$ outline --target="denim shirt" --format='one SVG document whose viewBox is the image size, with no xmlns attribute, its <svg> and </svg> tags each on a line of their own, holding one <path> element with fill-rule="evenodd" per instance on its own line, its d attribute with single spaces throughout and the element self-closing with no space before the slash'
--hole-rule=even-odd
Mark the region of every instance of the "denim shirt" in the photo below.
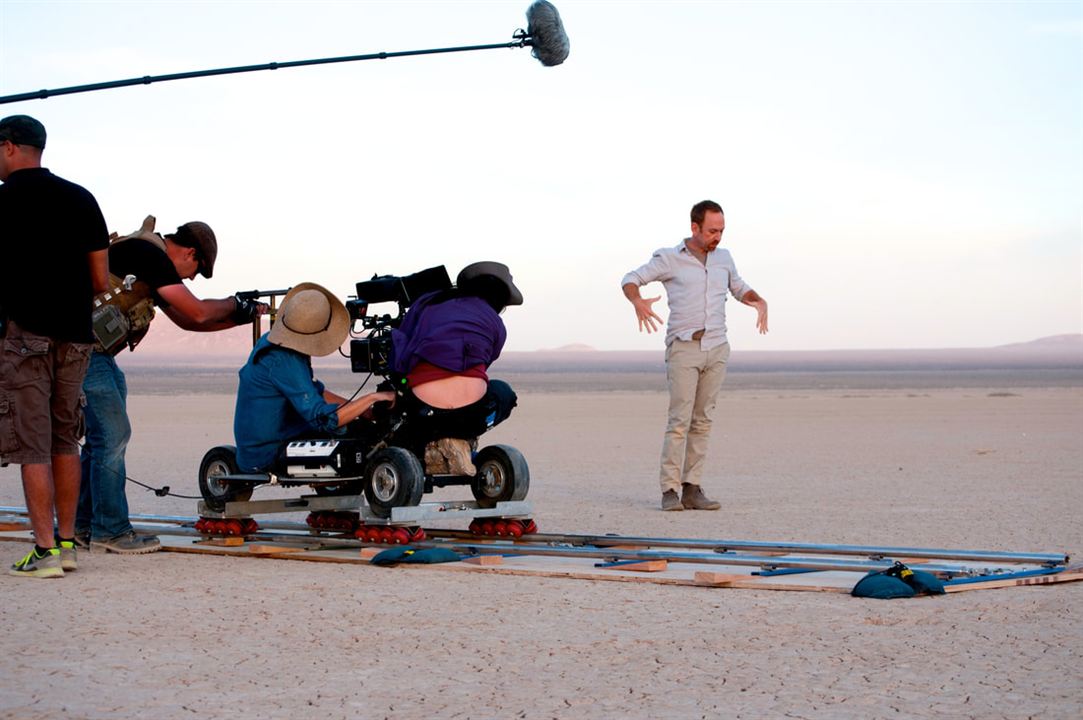
<svg viewBox="0 0 1083 720">
<path fill-rule="evenodd" d="M 235 411 L 234 428 L 238 464 L 244 473 L 268 468 L 276 458 L 283 443 L 308 431 L 335 432 L 338 428 L 337 405 L 323 400 L 324 384 L 313 377 L 310 356 L 270 343 L 265 333 L 252 351 L 246 364 L 239 372 L 240 380 Z"/>
</svg>

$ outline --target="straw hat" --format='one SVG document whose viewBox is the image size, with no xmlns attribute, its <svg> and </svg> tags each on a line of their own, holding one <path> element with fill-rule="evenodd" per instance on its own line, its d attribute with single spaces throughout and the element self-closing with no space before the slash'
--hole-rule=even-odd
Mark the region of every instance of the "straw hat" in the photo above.
<svg viewBox="0 0 1083 720">
<path fill-rule="evenodd" d="M 346 339 L 350 326 L 349 316 L 344 304 L 326 289 L 318 284 L 305 282 L 296 285 L 287 293 L 277 314 L 277 319 L 268 336 L 269 342 L 312 356 L 326 356 L 338 349 Z"/>
</svg>

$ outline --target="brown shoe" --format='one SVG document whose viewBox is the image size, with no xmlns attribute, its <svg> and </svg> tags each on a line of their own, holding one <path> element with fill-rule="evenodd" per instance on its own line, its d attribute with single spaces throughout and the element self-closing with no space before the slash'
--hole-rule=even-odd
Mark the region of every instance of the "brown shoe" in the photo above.
<svg viewBox="0 0 1083 720">
<path fill-rule="evenodd" d="M 477 475 L 477 470 L 472 461 L 472 448 L 469 440 L 453 438 L 442 438 L 431 443 L 443 456 L 446 460 L 449 475 L 472 476 Z"/>
<path fill-rule="evenodd" d="M 426 473 L 430 475 L 438 475 L 449 474 L 450 470 L 447 459 L 441 451 L 437 444 L 437 441 L 433 441 L 426 444 L 424 461 Z"/>
<path fill-rule="evenodd" d="M 704 495 L 699 485 L 684 483 L 681 503 L 685 509 L 700 510 L 718 510 L 722 506 L 718 501 L 711 500 Z"/>
<path fill-rule="evenodd" d="M 680 511 L 684 509 L 676 491 L 672 490 L 668 490 L 663 493 L 661 503 L 661 509 L 664 511 Z"/>
</svg>

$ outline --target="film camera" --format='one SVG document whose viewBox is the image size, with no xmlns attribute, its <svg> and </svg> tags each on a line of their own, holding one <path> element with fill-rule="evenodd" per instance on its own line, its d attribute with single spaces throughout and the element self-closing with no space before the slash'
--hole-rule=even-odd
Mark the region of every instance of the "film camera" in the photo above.
<svg viewBox="0 0 1083 720">
<path fill-rule="evenodd" d="M 350 343 L 351 368 L 353 372 L 386 375 L 391 361 L 392 347 L 391 329 L 398 327 L 406 310 L 416 299 L 429 292 L 451 289 L 452 284 L 445 267 L 441 265 L 404 276 L 381 275 L 356 284 L 356 298 L 347 301 L 346 306 L 352 321 L 360 321 L 364 329 L 370 331 L 366 337 L 352 339 Z M 370 305 L 395 302 L 398 307 L 397 314 L 369 314 Z"/>
</svg>

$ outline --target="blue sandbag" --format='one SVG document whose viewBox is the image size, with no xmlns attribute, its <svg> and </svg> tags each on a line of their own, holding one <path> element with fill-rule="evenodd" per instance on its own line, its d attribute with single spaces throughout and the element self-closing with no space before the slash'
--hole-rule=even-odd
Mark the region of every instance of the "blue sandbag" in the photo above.
<svg viewBox="0 0 1083 720">
<path fill-rule="evenodd" d="M 400 546 L 385 550 L 374 556 L 369 562 L 374 565 L 387 566 L 403 563 L 414 564 L 429 564 L 460 561 L 462 557 L 456 553 L 446 548 L 430 548 L 418 550 L 409 546 Z"/>
<path fill-rule="evenodd" d="M 934 594 L 945 594 L 945 590 L 944 583 L 934 575 L 925 571 L 915 570 L 911 570 L 911 575 L 904 579 L 917 593 Z"/>
<path fill-rule="evenodd" d="M 915 596 L 916 592 L 911 586 L 899 578 L 879 572 L 871 572 L 861 579 L 854 587 L 851 592 L 851 596 L 879 599 L 907 598 Z"/>
</svg>

